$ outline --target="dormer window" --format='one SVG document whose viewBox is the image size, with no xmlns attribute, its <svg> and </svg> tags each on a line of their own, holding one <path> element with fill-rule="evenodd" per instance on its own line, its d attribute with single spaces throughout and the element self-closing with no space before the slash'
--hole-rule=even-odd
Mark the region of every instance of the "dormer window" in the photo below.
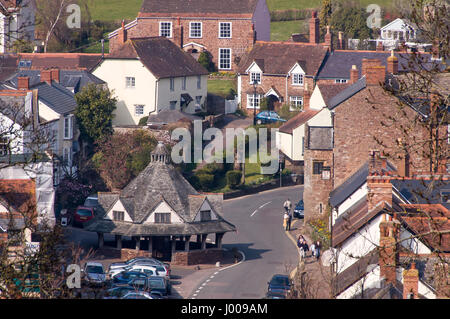
<svg viewBox="0 0 450 319">
<path fill-rule="evenodd" d="M 302 86 L 304 83 L 304 75 L 300 73 L 292 73 L 292 85 L 297 85 Z"/>
<path fill-rule="evenodd" d="M 261 73 L 257 72 L 251 72 L 250 75 L 250 84 L 254 84 L 256 80 L 257 85 L 258 84 L 261 84 Z"/>
<path fill-rule="evenodd" d="M 201 221 L 210 221 L 211 219 L 211 210 L 203 210 L 205 211 L 200 211 L 200 217 Z"/>
<path fill-rule="evenodd" d="M 155 213 L 155 223 L 164 224 L 170 224 L 171 222 L 171 213 Z"/>
</svg>

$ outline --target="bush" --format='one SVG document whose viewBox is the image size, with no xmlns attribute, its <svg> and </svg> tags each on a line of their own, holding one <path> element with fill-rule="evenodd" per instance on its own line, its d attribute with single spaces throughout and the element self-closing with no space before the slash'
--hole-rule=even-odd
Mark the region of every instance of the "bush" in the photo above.
<svg viewBox="0 0 450 319">
<path fill-rule="evenodd" d="M 147 124 L 148 116 L 144 116 L 146 117 L 141 118 L 139 121 L 138 125 L 141 126 L 145 126 Z"/>
<path fill-rule="evenodd" d="M 214 175 L 205 173 L 200 173 L 202 174 L 196 174 L 198 181 L 199 187 L 203 190 L 210 190 L 214 185 Z"/>
<path fill-rule="evenodd" d="M 199 56 L 198 61 L 202 66 L 210 72 L 216 71 L 215 70 L 214 64 L 212 61 L 211 56 L 208 52 L 204 51 L 202 52 L 201 52 Z"/>
<path fill-rule="evenodd" d="M 242 172 L 237 170 L 231 170 L 226 173 L 226 175 L 227 185 L 231 188 L 235 188 L 236 186 L 240 184 L 242 176 Z"/>
</svg>

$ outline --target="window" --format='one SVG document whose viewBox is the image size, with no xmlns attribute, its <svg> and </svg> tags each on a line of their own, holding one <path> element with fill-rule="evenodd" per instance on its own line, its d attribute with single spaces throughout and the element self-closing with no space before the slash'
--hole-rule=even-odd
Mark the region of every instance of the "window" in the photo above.
<svg viewBox="0 0 450 319">
<path fill-rule="evenodd" d="M 138 115 L 143 115 L 144 113 L 144 105 L 138 104 L 133 105 L 135 106 L 135 115 L 140 116 Z"/>
<path fill-rule="evenodd" d="M 247 101 L 247 108 L 252 108 L 252 109 L 256 107 L 258 109 L 260 106 L 260 100 L 261 96 L 259 94 L 253 95 L 249 95 L 251 94 L 247 95 L 248 100 Z"/>
<path fill-rule="evenodd" d="M 340 83 L 347 83 L 348 80 L 346 79 L 335 79 L 335 83 L 339 84 Z"/>
<path fill-rule="evenodd" d="M 73 116 L 71 115 L 64 117 L 64 139 L 72 139 L 73 135 Z"/>
<path fill-rule="evenodd" d="M 200 211 L 200 217 L 201 221 L 210 221 L 211 219 L 211 212 L 210 210 L 206 210 L 204 211 Z"/>
<path fill-rule="evenodd" d="M 323 169 L 323 163 L 324 165 L 323 161 L 313 161 L 313 174 L 318 175 L 316 174 L 321 174 Z"/>
<path fill-rule="evenodd" d="M 175 80 L 174 78 L 170 78 L 170 91 L 174 91 L 175 84 Z"/>
<path fill-rule="evenodd" d="M 197 89 L 201 89 L 201 76 L 197 76 Z"/>
<path fill-rule="evenodd" d="M 72 166 L 70 165 L 71 163 L 71 148 L 65 148 L 67 147 L 63 148 L 63 161 L 66 166 Z"/>
<path fill-rule="evenodd" d="M 126 88 L 135 88 L 135 77 L 126 77 Z"/>
<path fill-rule="evenodd" d="M 163 37 L 167 37 L 171 38 L 172 36 L 172 22 L 160 22 L 159 35 Z"/>
<path fill-rule="evenodd" d="M 295 85 L 303 85 L 304 81 L 304 75 L 299 73 L 293 73 L 292 76 L 292 84 Z"/>
<path fill-rule="evenodd" d="M 195 98 L 195 102 L 196 106 L 200 107 L 201 103 L 202 96 L 196 96 Z"/>
<path fill-rule="evenodd" d="M 124 221 L 124 212 L 122 211 L 113 211 L 113 220 L 116 221 Z"/>
<path fill-rule="evenodd" d="M 261 84 L 261 73 L 257 72 L 251 72 L 250 75 L 250 83 L 252 84 L 256 81 L 257 84 Z"/>
<path fill-rule="evenodd" d="M 170 101 L 170 110 L 175 110 L 176 108 L 177 101 Z"/>
<path fill-rule="evenodd" d="M 200 22 L 190 22 L 190 38 L 201 38 L 202 36 L 202 23 Z"/>
<path fill-rule="evenodd" d="M 186 90 L 186 84 L 187 78 L 185 75 L 182 79 L 182 90 Z"/>
<path fill-rule="evenodd" d="M 303 97 L 301 96 L 291 96 L 290 99 L 290 109 L 291 111 L 296 110 L 302 109 L 303 103 Z"/>
<path fill-rule="evenodd" d="M 220 22 L 219 25 L 219 38 L 231 38 L 232 36 L 232 26 L 231 22 Z"/>
<path fill-rule="evenodd" d="M 219 69 L 231 69 L 231 49 L 229 48 L 220 48 L 219 51 Z"/>
<path fill-rule="evenodd" d="M 155 213 L 155 223 L 171 224 L 171 214 L 169 213 Z"/>
</svg>

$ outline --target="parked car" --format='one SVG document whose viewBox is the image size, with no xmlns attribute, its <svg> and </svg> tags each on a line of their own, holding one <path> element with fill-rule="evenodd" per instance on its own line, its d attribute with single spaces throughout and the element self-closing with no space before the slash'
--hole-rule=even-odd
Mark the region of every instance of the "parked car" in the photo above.
<svg viewBox="0 0 450 319">
<path fill-rule="evenodd" d="M 267 292 L 266 297 L 265 295 L 264 299 L 286 299 L 286 295 L 285 293 L 281 293 Z"/>
<path fill-rule="evenodd" d="M 300 200 L 296 205 L 294 209 L 293 216 L 297 218 L 304 218 L 304 204 L 303 200 Z"/>
<path fill-rule="evenodd" d="M 86 198 L 83 206 L 86 207 L 90 207 L 94 209 L 94 211 L 97 210 L 98 206 L 99 206 L 98 199 L 98 195 L 94 194 L 92 195 L 90 195 Z"/>
<path fill-rule="evenodd" d="M 272 111 L 262 111 L 256 115 L 256 123 L 259 124 L 273 123 L 278 121 L 282 122 L 286 122 L 286 120 L 281 118 L 276 112 Z"/>
<path fill-rule="evenodd" d="M 84 279 L 88 285 L 95 286 L 102 286 L 106 284 L 106 274 L 105 272 L 102 264 L 97 262 L 87 262 L 83 270 L 84 275 Z"/>
<path fill-rule="evenodd" d="M 118 299 L 126 295 L 127 293 L 136 291 L 136 289 L 130 286 L 124 285 L 122 286 L 115 286 L 105 291 L 105 293 L 103 299 Z"/>
<path fill-rule="evenodd" d="M 81 226 L 86 222 L 90 220 L 94 217 L 94 209 L 91 207 L 78 206 L 74 214 L 73 224 L 74 226 L 81 225 Z"/>
<path fill-rule="evenodd" d="M 166 297 L 171 295 L 171 285 L 170 281 L 164 277 L 152 276 L 146 278 L 135 278 L 126 286 L 131 287 L 137 291 L 145 291 L 162 297 Z"/>
<path fill-rule="evenodd" d="M 112 278 L 113 284 L 127 284 L 127 285 L 131 283 L 133 279 L 138 278 L 146 278 L 150 276 L 147 273 L 135 271 L 126 271 L 118 274 Z"/>
<path fill-rule="evenodd" d="M 109 273 L 110 277 L 111 277 L 120 272 L 126 267 L 129 267 L 134 265 L 137 264 L 156 265 L 165 267 L 167 273 L 170 275 L 170 265 L 166 263 L 164 263 L 154 258 L 148 257 L 136 257 L 124 262 L 119 262 L 110 264 L 109 269 Z M 123 269 L 121 270 L 119 272 L 119 269 Z"/>
<path fill-rule="evenodd" d="M 289 290 L 291 289 L 291 285 L 292 285 L 291 281 L 287 275 L 275 274 L 268 283 L 268 291 L 266 292 L 273 294 L 281 294 L 286 295 Z"/>
<path fill-rule="evenodd" d="M 149 293 L 142 291 L 136 291 L 134 292 L 130 292 L 123 296 L 121 299 L 157 299 Z"/>
</svg>

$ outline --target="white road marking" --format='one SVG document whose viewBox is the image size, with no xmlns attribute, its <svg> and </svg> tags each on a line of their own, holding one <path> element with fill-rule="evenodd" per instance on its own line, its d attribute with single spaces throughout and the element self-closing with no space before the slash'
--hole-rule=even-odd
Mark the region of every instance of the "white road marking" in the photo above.
<svg viewBox="0 0 450 319">
<path fill-rule="evenodd" d="M 272 202 L 270 201 L 262 205 L 251 214 L 251 217 L 253 217 L 253 216 L 257 211 L 270 203 Z"/>
</svg>

